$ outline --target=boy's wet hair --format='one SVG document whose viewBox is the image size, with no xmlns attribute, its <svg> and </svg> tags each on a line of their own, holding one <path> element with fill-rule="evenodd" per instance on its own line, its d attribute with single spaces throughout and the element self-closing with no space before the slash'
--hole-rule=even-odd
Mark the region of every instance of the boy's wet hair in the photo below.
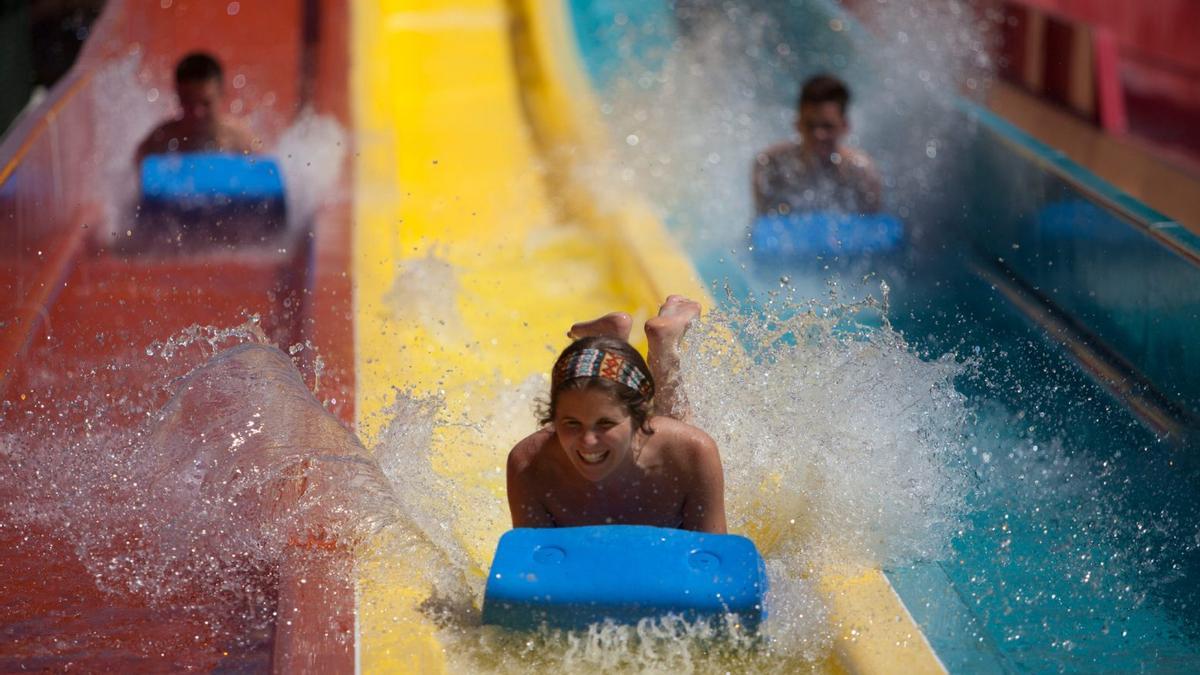
<svg viewBox="0 0 1200 675">
<path fill-rule="evenodd" d="M 841 80 L 831 75 L 825 74 L 819 74 L 808 79 L 803 86 L 797 102 L 797 110 L 804 105 L 832 102 L 838 104 L 840 111 L 844 116 L 851 97 L 848 86 Z"/>
<path fill-rule="evenodd" d="M 176 66 L 175 75 L 175 83 L 215 80 L 223 83 L 223 70 L 217 59 L 207 52 L 197 51 L 188 54 L 182 58 Z"/>
<path fill-rule="evenodd" d="M 618 356 L 639 370 L 650 386 L 641 391 L 604 377 L 575 377 L 559 381 L 557 375 L 552 376 L 549 399 L 541 403 L 539 411 L 539 424 L 548 425 L 555 419 L 558 396 L 564 391 L 588 389 L 600 390 L 609 394 L 625 407 L 632 419 L 634 428 L 648 434 L 654 433 L 648 423 L 654 391 L 654 383 L 647 364 L 639 352 L 625 341 L 618 338 L 603 336 L 595 336 L 578 339 L 560 353 L 551 372 L 557 374 L 561 371 L 560 365 L 567 362 L 577 353 L 586 349 L 596 349 Z"/>
</svg>

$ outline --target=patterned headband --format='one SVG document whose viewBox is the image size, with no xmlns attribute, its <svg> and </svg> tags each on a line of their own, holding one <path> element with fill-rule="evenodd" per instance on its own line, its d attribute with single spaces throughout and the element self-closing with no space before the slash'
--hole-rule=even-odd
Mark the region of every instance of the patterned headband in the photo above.
<svg viewBox="0 0 1200 675">
<path fill-rule="evenodd" d="M 582 377 L 598 377 L 619 383 L 639 392 L 644 396 L 650 396 L 652 389 L 652 384 L 649 378 L 638 368 L 619 355 L 594 348 L 587 348 L 574 353 L 571 357 L 560 363 L 554 374 L 556 379 L 560 382 Z"/>
</svg>

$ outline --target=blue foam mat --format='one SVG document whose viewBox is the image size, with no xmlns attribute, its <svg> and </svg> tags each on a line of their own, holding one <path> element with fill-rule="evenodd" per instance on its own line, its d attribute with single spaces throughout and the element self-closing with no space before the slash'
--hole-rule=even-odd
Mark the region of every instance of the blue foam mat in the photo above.
<svg viewBox="0 0 1200 675">
<path fill-rule="evenodd" d="M 741 625 L 753 631 L 765 616 L 766 573 L 762 559 L 751 540 L 737 535 L 718 535 L 655 527 L 614 525 L 567 528 L 514 529 L 501 536 L 488 578 L 483 609 L 483 622 L 513 629 L 532 629 L 544 624 L 551 627 L 577 629 L 609 619 L 619 623 L 635 623 L 643 618 L 675 614 L 690 620 L 738 615 Z"/>
<path fill-rule="evenodd" d="M 143 201 L 158 202 L 242 202 L 283 201 L 284 189 L 280 167 L 274 159 L 268 156 L 240 155 L 222 153 L 177 153 L 147 156 L 140 166 L 140 182 Z"/>
<path fill-rule="evenodd" d="M 762 258 L 783 258 L 807 256 L 859 255 L 888 252 L 900 248 L 904 241 L 904 226 L 900 220 L 888 214 L 850 215 L 827 212 L 810 212 L 776 216 L 762 216 L 755 220 L 750 229 L 750 241 L 755 256 Z"/>
</svg>

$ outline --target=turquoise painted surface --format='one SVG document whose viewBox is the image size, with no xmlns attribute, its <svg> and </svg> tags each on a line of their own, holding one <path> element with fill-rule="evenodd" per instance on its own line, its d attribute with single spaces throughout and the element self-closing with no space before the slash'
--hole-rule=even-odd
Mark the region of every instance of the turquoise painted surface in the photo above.
<svg viewBox="0 0 1200 675">
<path fill-rule="evenodd" d="M 747 253 L 687 239 L 701 276 L 742 300 L 778 291 L 781 276 L 817 288 L 832 276 L 877 271 L 893 288 L 890 320 L 920 353 L 968 356 L 977 365 L 957 383 L 975 413 L 964 434 L 963 455 L 977 475 L 968 522 L 944 560 L 897 561 L 888 568 L 889 578 L 951 672 L 1191 672 L 1200 660 L 1200 539 L 1200 448 L 1162 442 L 1076 365 L 1071 356 L 973 272 L 975 265 L 999 258 L 1182 405 L 1197 407 L 1197 267 L 1150 234 L 1150 228 L 1184 249 L 1196 250 L 1196 239 L 1044 146 L 959 99 L 919 100 L 904 93 L 906 68 L 831 3 L 817 0 L 714 3 L 676 1 L 676 39 L 689 40 L 688 13 L 705 12 L 736 23 L 728 8 L 770 18 L 756 43 L 789 45 L 788 55 L 766 49 L 748 95 L 788 105 L 799 80 L 817 70 L 834 70 L 862 94 L 862 106 L 878 109 L 897 91 L 899 103 L 885 111 L 898 118 L 862 125 L 860 144 L 875 153 L 890 181 L 886 204 L 910 226 L 911 247 L 901 255 L 878 259 L 759 264 Z M 637 68 L 623 68 L 612 44 L 596 37 L 612 27 L 573 3 L 584 56 L 604 103 L 612 109 L 624 103 L 609 96 L 623 77 L 636 77 Z M 939 151 L 937 173 L 920 177 L 920 163 L 898 137 L 933 118 L 950 124 L 928 133 Z M 663 200 L 657 204 L 680 232 L 719 204 Z M 609 12 L 623 5 L 659 4 L 629 1 L 603 3 Z"/>
<path fill-rule="evenodd" d="M 631 63 L 637 63 L 649 71 L 660 68 L 673 43 L 674 32 L 674 16 L 668 4 L 660 2 L 634 2 L 627 0 L 568 0 L 569 9 L 574 21 L 576 44 L 593 80 L 600 89 L 608 87 L 616 75 Z"/>
<path fill-rule="evenodd" d="M 1008 267 L 1139 370 L 1167 396 L 1194 413 L 1200 410 L 1200 271 L 1200 248 L 1195 247 L 1194 237 L 1162 215 L 1113 188 L 1055 152 L 1033 141 L 984 110 L 972 108 L 967 112 L 988 122 L 990 132 L 976 137 L 970 176 L 966 176 L 971 241 L 985 254 L 1003 260 Z"/>
</svg>

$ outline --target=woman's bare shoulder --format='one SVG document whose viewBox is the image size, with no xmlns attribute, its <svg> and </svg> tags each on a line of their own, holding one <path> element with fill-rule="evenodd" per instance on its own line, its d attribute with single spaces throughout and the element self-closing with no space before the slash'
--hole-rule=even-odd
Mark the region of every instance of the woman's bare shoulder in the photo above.
<svg viewBox="0 0 1200 675">
<path fill-rule="evenodd" d="M 718 457 L 718 448 L 716 443 L 708 433 L 696 426 L 668 417 L 657 416 L 652 419 L 650 423 L 655 432 L 655 436 L 662 434 L 663 448 L 665 452 L 676 458 L 690 463 L 710 457 L 714 458 Z"/>
<path fill-rule="evenodd" d="M 508 454 L 508 466 L 510 470 L 522 471 L 536 464 L 544 455 L 545 450 L 554 433 L 548 428 L 543 428 L 531 434 L 517 443 Z"/>
</svg>

